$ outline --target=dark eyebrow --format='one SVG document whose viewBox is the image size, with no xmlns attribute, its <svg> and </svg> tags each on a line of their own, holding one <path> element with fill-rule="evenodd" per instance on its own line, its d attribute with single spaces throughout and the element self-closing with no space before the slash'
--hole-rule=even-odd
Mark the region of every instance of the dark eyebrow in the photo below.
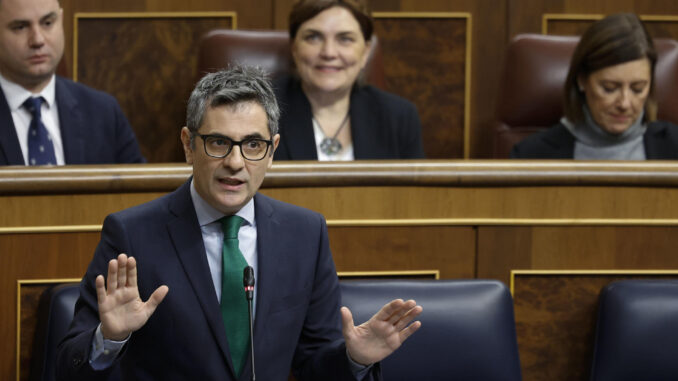
<svg viewBox="0 0 678 381">
<path fill-rule="evenodd" d="M 257 133 L 253 133 L 253 134 L 246 135 L 242 140 L 252 139 L 256 139 L 269 140 L 269 139 L 264 138 L 261 134 Z M 215 137 L 220 138 L 224 138 L 232 141 L 236 141 L 236 140 L 230 137 L 218 133 L 214 133 L 212 134 L 204 134 L 207 136 Z"/>
<path fill-rule="evenodd" d="M 58 16 L 56 12 L 51 12 L 46 15 L 42 17 L 41 18 L 40 20 L 41 22 L 46 21 L 50 19 L 56 19 Z"/>
<path fill-rule="evenodd" d="M 15 27 L 22 26 L 26 26 L 30 25 L 30 22 L 27 20 L 11 20 L 8 25 L 10 28 Z"/>
<path fill-rule="evenodd" d="M 320 31 L 313 29 L 307 29 L 300 31 L 299 35 L 303 37 L 316 36 L 325 36 Z"/>
<path fill-rule="evenodd" d="M 245 136 L 243 139 L 243 140 L 250 139 L 255 139 L 270 140 L 265 138 L 260 134 L 258 133 L 253 133 L 255 134 L 250 134 Z"/>
<path fill-rule="evenodd" d="M 30 25 L 31 21 L 29 20 L 18 19 L 10 21 L 8 25 L 11 27 L 23 26 Z M 57 13 L 53 11 L 45 15 L 40 18 L 40 22 L 42 22 L 55 19 L 58 17 Z"/>
<path fill-rule="evenodd" d="M 235 140 L 227 136 L 217 133 L 209 133 L 207 134 L 197 134 L 200 135 L 207 136 L 209 137 L 222 138 L 230 140 Z"/>
</svg>

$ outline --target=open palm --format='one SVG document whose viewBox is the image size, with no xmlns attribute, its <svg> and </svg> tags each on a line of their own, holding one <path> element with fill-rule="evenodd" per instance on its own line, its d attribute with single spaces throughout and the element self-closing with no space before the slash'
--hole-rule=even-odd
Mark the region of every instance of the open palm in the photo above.
<svg viewBox="0 0 678 381">
<path fill-rule="evenodd" d="M 397 299 L 386 304 L 371 318 L 366 322 L 358 326 L 354 326 L 352 315 L 348 308 L 342 307 L 341 312 L 342 316 L 343 332 L 348 352 L 353 360 L 365 366 L 382 360 L 402 345 L 404 341 L 421 327 L 421 323 L 417 321 L 410 324 L 422 311 L 422 307 L 417 305 L 414 300 L 403 301 L 402 299 Z"/>
<path fill-rule="evenodd" d="M 161 286 L 156 289 L 146 302 L 141 301 L 137 284 L 137 275 L 136 260 L 132 257 L 128 257 L 124 254 L 120 254 L 117 258 L 109 262 L 106 286 L 103 275 L 98 275 L 95 282 L 98 302 L 99 315 L 101 323 L 101 331 L 105 339 L 121 341 L 144 325 L 167 294 L 169 290 L 167 286 Z"/>
</svg>

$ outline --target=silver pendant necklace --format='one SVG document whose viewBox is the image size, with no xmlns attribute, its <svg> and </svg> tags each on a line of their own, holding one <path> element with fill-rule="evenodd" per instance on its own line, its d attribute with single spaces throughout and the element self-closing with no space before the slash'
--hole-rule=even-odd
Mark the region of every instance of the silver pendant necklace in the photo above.
<svg viewBox="0 0 678 381">
<path fill-rule="evenodd" d="M 347 123 L 349 115 L 349 112 L 347 112 L 344 118 L 339 127 L 335 133 L 332 137 L 328 137 L 321 125 L 315 117 L 312 119 L 319 125 L 320 129 L 325 137 L 320 144 L 320 150 L 326 155 L 330 156 L 335 155 L 341 151 L 343 147 L 337 138 L 338 135 Z"/>
</svg>

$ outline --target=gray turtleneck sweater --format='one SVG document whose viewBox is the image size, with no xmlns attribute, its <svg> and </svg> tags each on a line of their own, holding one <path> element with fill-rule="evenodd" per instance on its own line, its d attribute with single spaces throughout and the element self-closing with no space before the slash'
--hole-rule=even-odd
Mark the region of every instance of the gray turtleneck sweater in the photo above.
<svg viewBox="0 0 678 381">
<path fill-rule="evenodd" d="M 574 159 L 581 160 L 646 160 L 646 154 L 643 142 L 643 136 L 646 132 L 647 126 L 642 123 L 644 111 L 627 130 L 622 133 L 617 135 L 611 134 L 604 130 L 593 120 L 587 107 L 585 105 L 584 109 L 585 121 L 576 125 L 563 116 L 561 122 L 575 138 L 574 155 Z"/>
</svg>

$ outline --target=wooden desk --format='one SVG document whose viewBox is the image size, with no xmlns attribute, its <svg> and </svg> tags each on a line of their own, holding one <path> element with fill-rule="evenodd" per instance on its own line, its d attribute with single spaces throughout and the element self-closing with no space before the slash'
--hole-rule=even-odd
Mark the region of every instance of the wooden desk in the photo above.
<svg viewBox="0 0 678 381">
<path fill-rule="evenodd" d="M 274 164 L 265 181 L 261 193 L 324 213 L 328 221 L 331 245 L 339 272 L 438 270 L 441 278 L 494 278 L 509 282 L 510 269 L 678 269 L 678 187 L 678 162 L 609 163 L 502 161 L 398 161 L 392 162 L 329 163 L 303 162 Z M 22 280 L 77 278 L 83 275 L 98 240 L 100 225 L 106 214 L 156 198 L 178 187 L 192 173 L 189 166 L 178 164 L 161 165 L 79 166 L 48 168 L 5 167 L 0 172 L 0 302 L 4 307 L 0 312 L 0 351 L 0 379 L 15 379 L 17 364 L 17 345 L 24 352 L 30 337 L 17 337 L 17 281 Z"/>
</svg>

